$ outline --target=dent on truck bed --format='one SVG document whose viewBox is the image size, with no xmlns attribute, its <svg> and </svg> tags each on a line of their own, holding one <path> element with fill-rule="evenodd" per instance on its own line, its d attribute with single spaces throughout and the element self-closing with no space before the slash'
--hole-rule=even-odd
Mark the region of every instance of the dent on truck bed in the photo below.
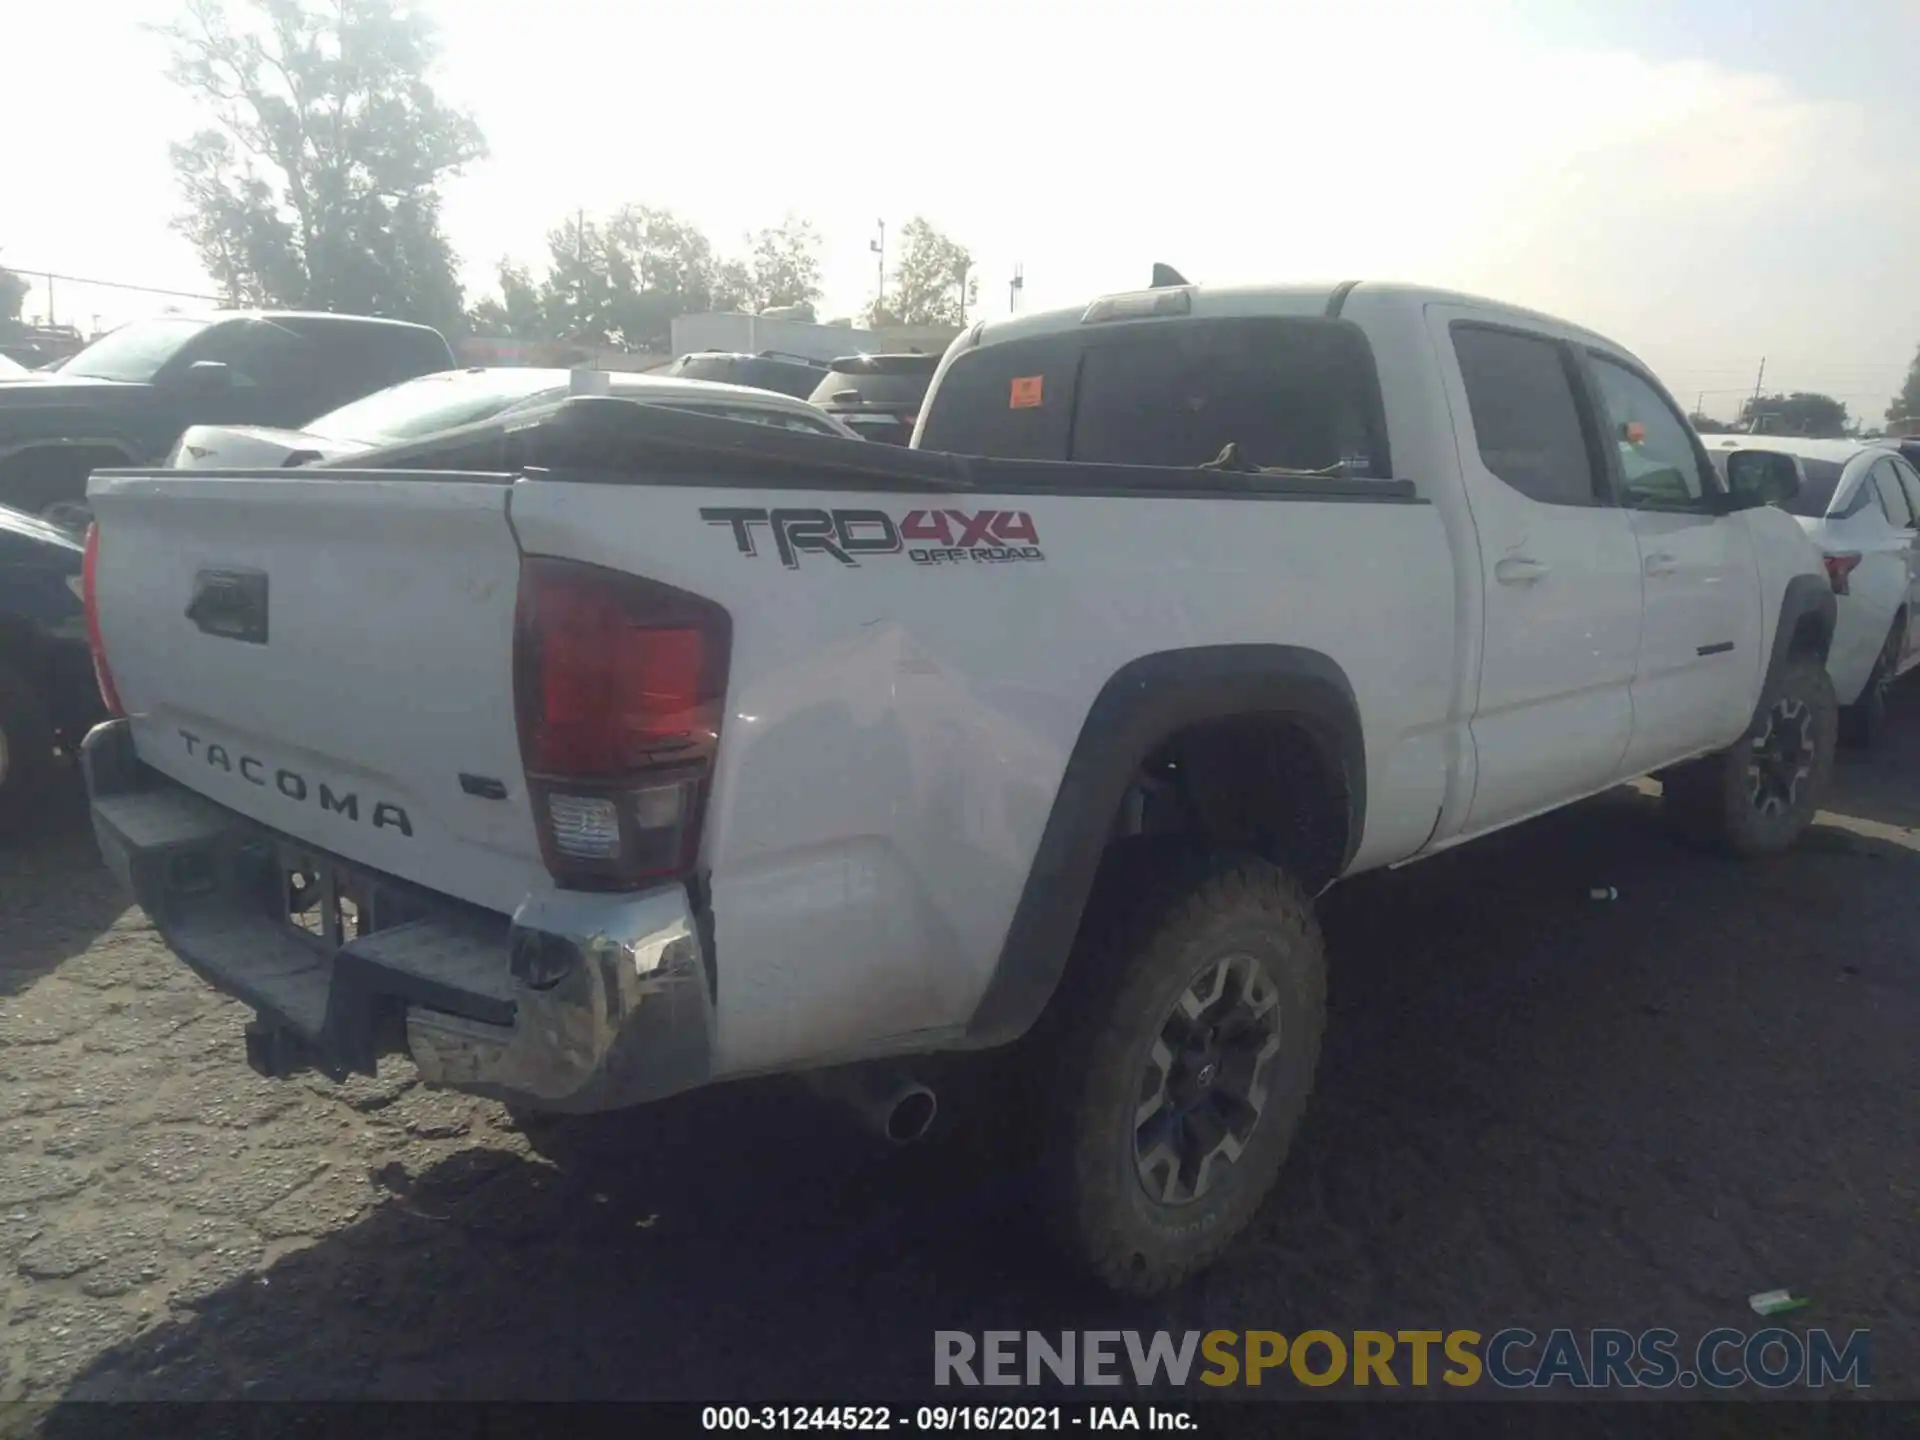
<svg viewBox="0 0 1920 1440">
<path fill-rule="evenodd" d="M 982 1048 L 1013 1041 L 1038 1019 L 1062 976 L 1118 810 L 1143 761 L 1170 738 L 1197 724 L 1266 714 L 1304 721 L 1336 754 L 1346 799 L 1345 842 L 1338 868 L 1349 863 L 1361 844 L 1366 808 L 1365 752 L 1359 710 L 1350 681 L 1338 663 L 1319 651 L 1283 645 L 1250 644 L 1205 647 L 1143 655 L 1108 679 L 1089 710 L 1063 776 L 993 975 L 966 1029 L 967 1045 Z"/>
</svg>

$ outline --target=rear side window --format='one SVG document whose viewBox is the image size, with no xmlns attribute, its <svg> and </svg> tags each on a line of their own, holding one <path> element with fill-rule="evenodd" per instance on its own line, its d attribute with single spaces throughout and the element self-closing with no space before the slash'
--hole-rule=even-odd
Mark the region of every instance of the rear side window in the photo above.
<svg viewBox="0 0 1920 1440">
<path fill-rule="evenodd" d="M 1826 517 L 1845 474 L 1845 466 L 1831 461 L 1803 459 L 1799 461 L 1802 481 L 1799 493 L 1784 507 L 1792 514 L 1808 518 Z M 1855 486 L 1848 503 L 1834 518 L 1844 518 L 1858 512 L 1868 500 L 1872 488 L 1863 481 Z"/>
<path fill-rule="evenodd" d="M 1352 475 L 1387 477 L 1390 470 L 1373 358 L 1358 330 L 1342 322 L 1295 318 L 1248 318 L 1111 325 L 991 346 L 957 356 L 942 379 L 924 424 L 921 447 L 1006 457 L 1190 468 L 1213 460 L 1231 443 L 1245 462 L 1268 467 L 1324 471 L 1343 464 Z"/>
<path fill-rule="evenodd" d="M 1906 495 L 1910 509 L 1916 517 L 1920 517 L 1920 476 L 1903 460 L 1896 460 L 1890 462 Z"/>
<path fill-rule="evenodd" d="M 288 327 L 298 330 L 311 346 L 307 363 L 311 415 L 322 415 L 352 400 L 423 375 L 452 370 L 455 362 L 444 339 L 433 330 L 410 326 L 349 321 L 339 322 L 301 317 L 288 322 Z"/>
<path fill-rule="evenodd" d="M 1482 463 L 1498 478 L 1527 497 L 1545 504 L 1590 506 L 1599 502 L 1592 456 L 1561 346 L 1547 338 L 1473 325 L 1456 324 L 1450 329 L 1468 400 L 1476 443 Z"/>
<path fill-rule="evenodd" d="M 1891 525 L 1898 529 L 1913 529 L 1915 521 L 1891 461 L 1884 458 L 1874 463 L 1869 479 L 1874 486 L 1882 511 Z"/>
</svg>

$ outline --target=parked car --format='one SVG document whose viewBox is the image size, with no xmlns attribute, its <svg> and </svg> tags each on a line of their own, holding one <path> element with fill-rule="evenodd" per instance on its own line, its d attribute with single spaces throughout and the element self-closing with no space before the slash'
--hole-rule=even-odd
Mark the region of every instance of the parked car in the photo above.
<svg viewBox="0 0 1920 1440">
<path fill-rule="evenodd" d="M 13 828 L 31 816 L 57 766 L 56 748 L 73 758 L 87 730 L 105 715 L 89 651 L 80 588 L 84 552 L 79 542 L 46 522 L 0 505 L 0 830 Z"/>
<path fill-rule="evenodd" d="M 682 355 L 653 373 L 673 377 L 725 383 L 769 390 L 804 400 L 812 395 L 826 369 L 824 363 L 807 357 L 770 352 L 755 354 L 709 351 Z"/>
<path fill-rule="evenodd" d="M 783 394 L 733 385 L 661 377 L 652 373 L 594 372 L 506 367 L 448 371 L 417 378 L 353 402 L 296 430 L 198 425 L 185 432 L 166 463 L 175 468 L 259 468 L 341 460 L 379 447 L 415 440 L 557 400 L 583 384 L 615 397 L 817 433 L 857 438 L 851 430 L 804 401 Z"/>
<path fill-rule="evenodd" d="M 941 356 L 917 353 L 857 355 L 836 359 L 810 396 L 812 402 L 849 424 L 865 438 L 898 445 L 909 444 L 928 389 Z"/>
<path fill-rule="evenodd" d="M 1887 695 L 1894 681 L 1920 662 L 1920 629 L 1910 622 L 1920 605 L 1920 473 L 1901 455 L 1898 440 L 1823 440 L 1729 435 L 1713 437 L 1708 450 L 1722 468 L 1731 454 L 1764 449 L 1789 456 L 1800 472 L 1799 493 L 1786 506 L 1820 549 L 1837 599 L 1836 631 L 1829 655 L 1829 669 L 1842 710 L 1842 737 L 1860 746 L 1873 743 L 1885 720 Z"/>
<path fill-rule="evenodd" d="M 1809 826 L 1832 765 L 1836 705 L 1825 665 L 1837 604 L 1815 546 L 1784 511 L 1798 478 L 1778 454 L 1731 454 L 1724 485 L 1678 406 L 1630 353 L 1592 332 L 1518 308 L 1403 285 L 1151 290 L 975 327 L 941 361 L 909 449 L 579 397 L 320 469 L 249 475 L 172 471 L 95 474 L 91 616 L 113 719 L 88 736 L 83 756 L 102 853 L 176 954 L 255 1011 L 246 1057 L 262 1074 L 370 1072 L 402 1046 L 426 1079 L 540 1110 L 606 1111 L 747 1073 L 807 1072 L 894 1140 L 921 1134 L 935 1109 L 925 1058 L 943 1050 L 1022 1067 L 1041 1197 L 1069 1254 L 1121 1291 L 1162 1291 L 1218 1257 L 1272 1187 L 1314 1084 L 1329 972 L 1313 901 L 1340 878 L 1433 854 L 1653 771 L 1680 832 L 1743 857 L 1781 852 Z"/>
<path fill-rule="evenodd" d="M 445 338 L 428 327 L 381 319 L 323 314 L 220 312 L 206 316 L 166 315 L 122 325 L 30 382 L 0 384 L 0 501 L 76 528 L 84 524 L 86 476 L 95 468 L 160 463 L 186 427 L 196 423 L 294 425 L 406 378 L 454 366 Z"/>
</svg>

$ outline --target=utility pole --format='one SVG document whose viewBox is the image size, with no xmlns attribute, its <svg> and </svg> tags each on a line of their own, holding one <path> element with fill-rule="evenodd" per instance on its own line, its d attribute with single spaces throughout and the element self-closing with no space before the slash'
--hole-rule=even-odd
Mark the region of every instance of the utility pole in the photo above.
<svg viewBox="0 0 1920 1440">
<path fill-rule="evenodd" d="M 1017 262 L 1010 283 L 1010 297 L 1009 314 L 1018 313 L 1020 297 L 1024 287 L 1023 266 Z"/>
<path fill-rule="evenodd" d="M 1766 360 L 1763 355 L 1760 362 L 1753 394 L 1749 407 L 1750 419 L 1757 422 L 1758 416 L 1758 404 L 1762 390 Z"/>
<path fill-rule="evenodd" d="M 963 258 L 957 263 L 958 309 L 960 322 L 963 327 L 966 322 L 967 300 L 967 278 L 970 268 L 970 259 Z"/>
<path fill-rule="evenodd" d="M 584 320 L 586 308 L 586 282 L 584 240 L 584 207 L 578 207 L 576 214 L 576 320 Z"/>
<path fill-rule="evenodd" d="M 47 287 L 47 324 L 50 329 L 56 325 L 54 278 L 53 274 L 47 274 L 45 278 Z"/>
<path fill-rule="evenodd" d="M 876 297 L 874 314 L 877 318 L 885 306 L 885 223 L 883 219 L 877 221 L 878 237 L 870 242 L 870 251 L 877 255 Z"/>
</svg>

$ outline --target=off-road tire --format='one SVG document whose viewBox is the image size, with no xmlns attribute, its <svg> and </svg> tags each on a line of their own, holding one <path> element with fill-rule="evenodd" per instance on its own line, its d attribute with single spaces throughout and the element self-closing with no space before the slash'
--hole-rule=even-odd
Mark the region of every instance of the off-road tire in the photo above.
<svg viewBox="0 0 1920 1440">
<path fill-rule="evenodd" d="M 1897 618 L 1890 628 L 1888 636 L 1860 695 L 1854 702 L 1840 709 L 1839 740 L 1850 748 L 1864 750 L 1872 748 L 1884 732 L 1887 707 L 1888 689 L 1897 667 L 1904 638 L 1904 623 Z"/>
<path fill-rule="evenodd" d="M 1325 1019 L 1326 969 L 1324 945 L 1310 902 L 1300 888 L 1267 861 L 1248 855 L 1227 853 L 1180 858 L 1147 886 L 1106 886 L 1088 917 L 1056 1006 L 1062 1007 L 1046 1108 L 1040 1118 L 1040 1201 L 1058 1241 L 1073 1261 L 1118 1292 L 1150 1296 L 1180 1283 L 1214 1261 L 1253 1217 L 1279 1174 L 1312 1087 Z M 1266 1096 L 1239 1158 L 1197 1197 L 1168 1205 L 1149 1195 L 1135 1160 L 1135 1120 L 1150 1052 L 1184 990 L 1212 966 L 1229 956 L 1252 956 L 1278 992 L 1280 1047 L 1265 1064 Z"/>
<path fill-rule="evenodd" d="M 28 824 L 56 772 L 53 728 L 40 700 L 28 683 L 13 671 L 0 664 L 0 835 L 17 830 Z"/>
<path fill-rule="evenodd" d="M 1837 741 L 1839 708 L 1824 661 L 1816 655 L 1791 655 L 1768 683 L 1749 728 L 1730 748 L 1669 771 L 1663 783 L 1663 806 L 1672 827 L 1685 841 L 1741 858 L 1775 855 L 1791 847 L 1808 827 L 1827 789 Z M 1806 776 L 1795 787 L 1792 803 L 1777 813 L 1764 813 L 1751 796 L 1749 771 L 1757 742 L 1767 734 L 1770 716 L 1782 705 L 1805 707 L 1812 751 Z"/>
</svg>

